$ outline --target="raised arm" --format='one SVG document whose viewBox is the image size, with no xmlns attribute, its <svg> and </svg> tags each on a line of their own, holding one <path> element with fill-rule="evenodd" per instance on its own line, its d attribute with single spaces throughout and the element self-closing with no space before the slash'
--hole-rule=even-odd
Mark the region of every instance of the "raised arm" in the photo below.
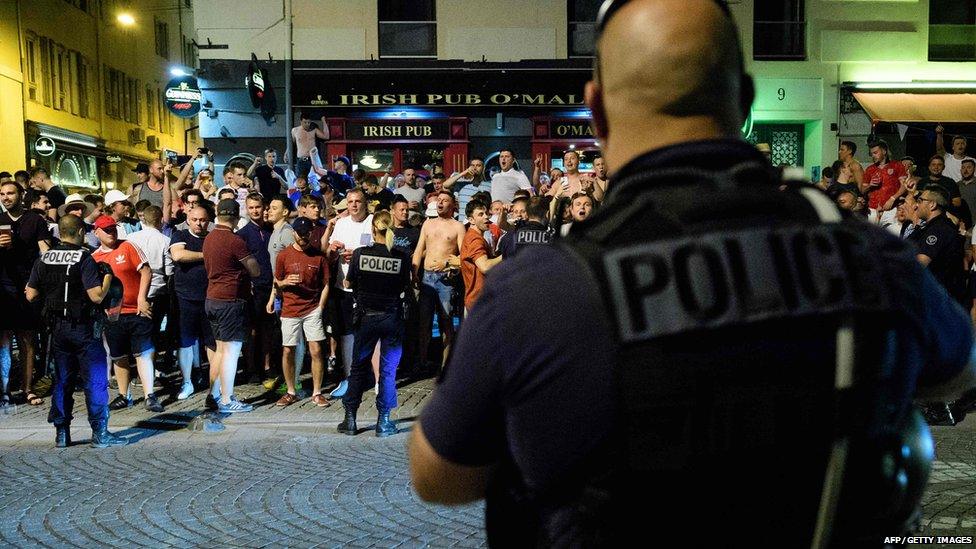
<svg viewBox="0 0 976 549">
<path fill-rule="evenodd" d="M 324 140 L 330 140 L 330 135 L 327 121 L 325 115 L 321 119 L 322 124 L 322 128 L 315 128 L 315 134 L 319 139 Z"/>
<path fill-rule="evenodd" d="M 942 125 L 938 124 L 935 129 L 936 135 L 936 154 L 943 156 L 947 153 L 944 145 L 944 129 Z"/>
</svg>

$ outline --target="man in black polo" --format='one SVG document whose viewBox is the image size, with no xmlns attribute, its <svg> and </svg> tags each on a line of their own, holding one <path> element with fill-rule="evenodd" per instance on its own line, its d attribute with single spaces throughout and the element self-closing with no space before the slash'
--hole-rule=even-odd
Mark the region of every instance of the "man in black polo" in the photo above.
<svg viewBox="0 0 976 549">
<path fill-rule="evenodd" d="M 925 222 L 924 228 L 913 239 L 918 249 L 918 259 L 946 289 L 954 297 L 960 300 L 962 291 L 963 261 L 963 239 L 956 226 L 945 214 L 949 204 L 949 194 L 943 187 L 933 184 L 927 186 L 917 199 L 916 209 L 919 219 Z"/>
</svg>

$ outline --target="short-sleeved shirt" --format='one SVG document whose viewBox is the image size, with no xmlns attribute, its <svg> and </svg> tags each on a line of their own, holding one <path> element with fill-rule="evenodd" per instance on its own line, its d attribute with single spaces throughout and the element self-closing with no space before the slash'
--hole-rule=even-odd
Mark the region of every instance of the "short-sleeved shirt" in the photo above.
<svg viewBox="0 0 976 549">
<path fill-rule="evenodd" d="M 458 179 L 453 188 L 456 192 L 458 203 L 458 218 L 463 224 L 467 219 L 465 214 L 467 205 L 476 193 L 484 191 L 491 192 L 491 182 L 485 181 L 478 183 L 472 180 Z"/>
<path fill-rule="evenodd" d="M 260 268 L 260 275 L 252 280 L 254 287 L 264 290 L 270 290 L 273 284 L 272 275 L 272 267 L 268 245 L 272 234 L 271 228 L 263 224 L 258 224 L 250 219 L 236 234 L 244 240 L 248 249 L 257 262 Z"/>
<path fill-rule="evenodd" d="M 354 250 L 360 247 L 372 245 L 372 215 L 368 215 L 363 221 L 357 222 L 350 217 L 339 218 L 329 239 L 330 244 L 337 241 L 343 243 L 346 250 Z M 339 268 L 333 277 L 336 287 L 352 293 L 352 289 L 344 289 L 342 283 L 349 271 L 349 264 L 339 259 Z"/>
<path fill-rule="evenodd" d="M 271 266 L 272 272 L 275 264 L 277 255 L 283 250 L 290 246 L 295 241 L 294 236 L 294 231 L 289 223 L 285 222 L 282 226 L 273 228 L 267 245 L 269 256 L 269 265 Z"/>
<path fill-rule="evenodd" d="M 355 292 L 357 306 L 367 310 L 388 310 L 399 306 L 403 295 L 409 286 L 412 268 L 410 259 L 403 251 L 396 248 L 388 249 L 384 243 L 374 243 L 370 245 L 358 248 L 353 254 L 349 265 L 348 278 L 351 288 Z"/>
<path fill-rule="evenodd" d="M 403 251 L 412 256 L 419 242 L 421 229 L 420 227 L 413 227 L 409 225 L 405 227 L 393 229 L 394 235 L 394 247 Z"/>
<path fill-rule="evenodd" d="M 921 178 L 916 185 L 916 189 L 920 191 L 931 185 L 938 185 L 945 189 L 949 193 L 950 199 L 954 199 L 961 198 L 960 188 L 957 182 L 943 175 L 936 180 L 933 180 L 928 177 Z"/>
<path fill-rule="evenodd" d="M 521 189 L 532 189 L 532 186 L 528 179 L 523 172 L 513 168 L 506 171 L 498 172 L 491 178 L 491 195 L 493 201 L 500 201 L 507 204 L 511 203 L 514 197 L 515 192 Z"/>
<path fill-rule="evenodd" d="M 40 255 L 40 249 L 38 243 L 42 241 L 51 241 L 52 237 L 45 219 L 35 212 L 26 210 L 15 221 L 8 212 L 0 212 L 0 225 L 10 225 L 13 235 L 13 242 L 11 248 L 0 248 L 0 284 L 22 289 L 24 288 L 34 263 Z"/>
<path fill-rule="evenodd" d="M 480 296 L 484 281 L 484 275 L 476 265 L 476 260 L 489 254 L 488 246 L 481 232 L 477 228 L 471 227 L 465 233 L 460 252 L 461 263 L 460 267 L 465 287 L 464 300 L 465 307 L 470 309 Z"/>
<path fill-rule="evenodd" d="M 499 250 L 505 259 L 513 257 L 518 251 L 527 246 L 543 245 L 547 245 L 551 243 L 552 235 L 546 226 L 540 223 L 532 221 L 528 221 L 521 225 L 516 229 L 504 235 L 499 244 Z"/>
<path fill-rule="evenodd" d="M 944 155 L 944 160 L 945 168 L 942 174 L 956 181 L 960 180 L 962 178 L 961 169 L 962 162 L 966 160 L 975 160 L 971 157 L 967 156 L 962 159 L 956 159 L 953 153 L 947 151 Z"/>
<path fill-rule="evenodd" d="M 912 235 L 912 240 L 918 248 L 918 253 L 925 255 L 931 259 L 928 268 L 936 279 L 953 295 L 959 290 L 958 286 L 963 270 L 964 238 L 960 235 L 956 226 L 944 214 L 928 221 L 923 229 Z"/>
<path fill-rule="evenodd" d="M 863 181 L 875 187 L 869 194 L 869 208 L 877 210 L 881 208 L 889 199 L 897 193 L 900 188 L 900 177 L 907 177 L 907 173 L 900 161 L 891 161 L 886 164 L 879 166 L 875 164 L 870 165 L 864 172 Z"/>
<path fill-rule="evenodd" d="M 285 186 L 284 182 L 286 178 L 284 170 L 279 166 L 272 168 L 265 164 L 255 168 L 255 177 L 257 180 L 259 191 L 265 198 L 269 199 L 274 196 L 281 193 Z M 277 179 L 272 176 L 272 171 L 278 174 L 281 179 Z"/>
<path fill-rule="evenodd" d="M 281 289 L 282 301 L 281 316 L 285 318 L 297 318 L 306 316 L 314 311 L 319 303 L 323 289 L 327 287 L 330 276 L 327 258 L 315 249 L 300 251 L 293 246 L 289 246 L 277 255 L 274 274 L 276 279 L 283 280 L 290 274 L 301 274 L 301 283 L 296 286 L 288 286 Z"/>
<path fill-rule="evenodd" d="M 208 234 L 204 241 L 204 262 L 208 277 L 208 283 L 206 299 L 225 301 L 231 301 L 237 299 L 247 299 L 251 296 L 248 272 L 241 262 L 251 255 L 243 239 L 238 236 L 225 226 L 217 225 L 212 232 Z"/>
<path fill-rule="evenodd" d="M 404 196 L 408 201 L 423 204 L 426 194 L 426 192 L 423 187 L 414 188 L 407 185 L 403 185 L 395 190 L 393 194 L 398 194 Z"/>
<path fill-rule="evenodd" d="M 155 228 L 146 226 L 141 230 L 131 234 L 127 237 L 127 241 L 138 248 L 147 261 L 152 271 L 152 277 L 148 297 L 154 297 L 165 289 L 167 277 L 173 274 L 174 268 L 169 249 L 171 240 Z"/>
<path fill-rule="evenodd" d="M 85 254 L 77 264 L 80 271 L 82 286 L 87 290 L 101 287 L 102 283 L 102 276 L 99 272 L 96 262 L 90 254 Z M 28 279 L 27 286 L 41 292 L 53 290 L 54 289 L 42 287 L 43 281 L 40 279 L 38 266 L 43 262 L 39 260 L 35 262 Z"/>
<path fill-rule="evenodd" d="M 174 269 L 174 285 L 177 296 L 181 299 L 192 301 L 204 301 L 206 297 L 206 292 L 208 281 L 204 260 L 191 262 L 175 262 Z M 199 237 L 188 230 L 178 230 L 173 234 L 170 244 L 170 249 L 178 247 L 188 251 L 202 253 L 205 235 Z"/>
<path fill-rule="evenodd" d="M 114 249 L 99 248 L 92 255 L 95 261 L 106 263 L 110 266 L 115 277 L 121 281 L 123 288 L 123 297 L 120 310 L 120 314 L 134 314 L 138 312 L 138 302 L 141 280 L 140 268 L 149 263 L 136 246 L 126 241 L 122 241 L 119 246 Z"/>
</svg>

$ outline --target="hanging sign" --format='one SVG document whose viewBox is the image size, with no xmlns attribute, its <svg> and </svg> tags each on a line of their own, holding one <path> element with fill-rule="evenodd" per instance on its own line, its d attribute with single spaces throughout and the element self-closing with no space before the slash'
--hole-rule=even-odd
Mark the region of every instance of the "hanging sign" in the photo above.
<svg viewBox="0 0 976 549">
<path fill-rule="evenodd" d="M 55 141 L 47 137 L 39 137 L 34 144 L 34 149 L 37 154 L 45 157 L 53 155 L 56 149 Z"/>
<path fill-rule="evenodd" d="M 179 117 L 188 118 L 195 116 L 199 113 L 201 107 L 202 93 L 200 89 L 196 77 L 189 75 L 174 78 L 167 83 L 165 90 L 165 99 L 167 108 L 174 114 Z"/>
<path fill-rule="evenodd" d="M 258 66 L 256 62 L 252 61 L 249 65 L 247 74 L 245 78 L 245 84 L 248 90 L 253 108 L 261 108 L 265 100 L 267 87 L 270 87 L 266 72 Z"/>
</svg>

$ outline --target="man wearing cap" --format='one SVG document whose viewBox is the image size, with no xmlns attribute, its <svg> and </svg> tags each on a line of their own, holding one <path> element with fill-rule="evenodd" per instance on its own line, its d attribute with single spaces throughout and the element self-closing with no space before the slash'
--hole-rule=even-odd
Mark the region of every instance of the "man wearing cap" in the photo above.
<svg viewBox="0 0 976 549">
<path fill-rule="evenodd" d="M 154 412 L 163 412 L 163 407 L 154 393 L 155 372 L 153 362 L 154 356 L 152 311 L 148 298 L 152 277 L 152 270 L 148 260 L 136 246 L 118 237 L 116 221 L 110 216 L 102 215 L 95 222 L 95 231 L 101 245 L 92 255 L 97 262 L 109 264 L 116 278 L 121 282 L 123 294 L 117 309 L 110 309 L 105 335 L 110 357 L 114 363 L 119 395 L 108 405 L 113 409 L 123 409 L 133 406 L 133 400 L 130 394 L 130 370 L 129 355 L 135 355 L 138 375 L 142 383 L 145 397 L 145 409 Z"/>
<path fill-rule="evenodd" d="M 312 379 L 313 383 L 312 402 L 321 408 L 331 404 L 321 392 L 324 370 L 322 342 L 327 338 L 323 322 L 323 312 L 328 295 L 329 267 L 327 259 L 312 243 L 312 235 L 316 225 L 312 220 L 300 216 L 292 223 L 295 241 L 277 255 L 274 272 L 276 288 L 265 306 L 268 314 L 274 313 L 275 295 L 281 295 L 282 362 L 287 391 L 277 402 L 277 406 L 288 406 L 299 401 L 296 390 L 296 370 L 289 367 L 296 360 L 295 352 L 300 340 L 300 332 L 304 334 L 311 357 Z"/>
<path fill-rule="evenodd" d="M 238 361 L 243 343 L 250 333 L 251 285 L 250 279 L 260 277 L 260 267 L 249 251 L 243 239 L 233 233 L 240 219 L 240 207 L 236 200 L 225 199 L 218 202 L 216 224 L 213 231 L 205 237 L 203 249 L 204 261 L 208 279 L 205 308 L 217 345 L 215 360 L 211 363 L 210 374 L 211 386 L 220 383 L 220 400 L 217 410 L 223 413 L 250 412 L 253 406 L 238 401 L 233 393 Z"/>
<path fill-rule="evenodd" d="M 345 194 L 348 190 L 354 187 L 355 183 L 352 177 L 347 173 L 351 164 L 349 159 L 344 156 L 340 156 L 334 159 L 333 164 L 334 170 L 328 170 L 314 166 L 311 167 L 319 177 L 320 188 L 324 187 L 321 184 L 324 180 L 335 193 L 341 196 Z"/>
<path fill-rule="evenodd" d="M 128 217 L 129 207 L 130 207 L 129 196 L 117 190 L 114 189 L 107 192 L 105 196 L 105 202 L 106 214 L 114 220 L 116 225 L 116 233 L 118 238 L 124 239 L 127 234 L 141 230 L 141 226 L 138 221 Z"/>
<path fill-rule="evenodd" d="M 170 216 L 172 199 L 172 193 L 166 180 L 166 174 L 169 166 L 164 167 L 162 160 L 153 160 L 150 164 L 139 163 L 133 171 L 137 176 L 138 181 L 130 188 L 130 193 L 133 203 L 137 203 L 141 200 L 147 200 L 152 204 L 160 208 L 164 214 L 163 222 L 168 222 Z"/>
</svg>

